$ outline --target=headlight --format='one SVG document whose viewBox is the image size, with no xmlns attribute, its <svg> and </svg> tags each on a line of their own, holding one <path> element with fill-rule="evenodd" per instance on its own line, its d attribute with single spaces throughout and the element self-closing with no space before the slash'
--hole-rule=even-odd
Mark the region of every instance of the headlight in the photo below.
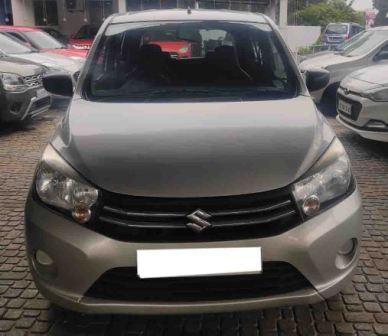
<svg viewBox="0 0 388 336">
<path fill-rule="evenodd" d="M 183 47 L 179 49 L 179 52 L 184 53 L 188 52 L 189 48 L 188 50 L 188 47 Z"/>
<path fill-rule="evenodd" d="M 348 157 L 340 141 L 336 138 L 324 154 L 310 170 L 308 176 L 293 185 L 293 195 L 301 211 L 307 216 L 311 216 L 315 215 L 335 200 L 346 194 L 349 190 L 352 180 L 352 176 L 350 164 Z"/>
<path fill-rule="evenodd" d="M 384 89 L 379 89 L 367 92 L 365 96 L 375 101 L 382 102 L 388 102 L 388 88 L 382 88 Z"/>
<path fill-rule="evenodd" d="M 85 223 L 91 218 L 93 205 L 97 202 L 99 193 L 97 189 L 91 186 L 61 158 L 53 148 L 49 145 L 46 149 L 37 170 L 35 178 L 35 187 L 37 194 L 41 201 L 47 204 L 63 210 L 69 211 L 75 220 L 81 223 Z"/>
<path fill-rule="evenodd" d="M 24 82 L 22 77 L 16 74 L 10 73 L 1 73 L 0 76 L 4 89 L 4 90 L 12 92 L 21 92 L 27 89 L 28 88 L 26 84 Z"/>
</svg>

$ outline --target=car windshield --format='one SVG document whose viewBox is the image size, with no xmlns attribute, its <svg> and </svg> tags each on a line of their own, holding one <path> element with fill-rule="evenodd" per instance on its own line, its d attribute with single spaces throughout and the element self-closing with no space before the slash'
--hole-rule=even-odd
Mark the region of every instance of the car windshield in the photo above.
<svg viewBox="0 0 388 336">
<path fill-rule="evenodd" d="M 12 38 L 3 34 L 0 33 L 0 51 L 6 54 L 25 54 L 32 53 L 34 50 L 18 42 Z"/>
<path fill-rule="evenodd" d="M 74 39 L 94 39 L 98 31 L 98 27 L 85 25 L 86 26 L 82 26 L 78 32 L 74 35 Z"/>
<path fill-rule="evenodd" d="M 297 91 L 297 78 L 286 52 L 270 26 L 263 23 L 215 22 L 208 21 L 200 22 L 164 22 L 158 22 L 117 24 L 109 26 L 101 40 L 88 71 L 84 85 L 84 92 L 87 98 L 99 100 L 151 101 L 156 100 L 198 99 L 245 100 L 279 99 L 296 96 Z M 184 44 L 171 43 L 170 41 L 183 41 Z"/>
<path fill-rule="evenodd" d="M 54 38 L 47 33 L 42 31 L 26 31 L 24 33 L 31 42 L 32 45 L 39 49 L 59 49 L 64 48 L 64 45 L 62 44 Z"/>
<path fill-rule="evenodd" d="M 329 24 L 326 29 L 325 35 L 326 34 L 347 34 L 348 30 L 348 26 L 344 24 Z"/>
<path fill-rule="evenodd" d="M 365 31 L 355 36 L 340 46 L 339 48 L 341 51 L 341 55 L 349 57 L 359 56 L 364 55 L 368 53 L 373 50 L 383 42 L 388 40 L 388 30 L 378 30 L 376 31 Z"/>
</svg>

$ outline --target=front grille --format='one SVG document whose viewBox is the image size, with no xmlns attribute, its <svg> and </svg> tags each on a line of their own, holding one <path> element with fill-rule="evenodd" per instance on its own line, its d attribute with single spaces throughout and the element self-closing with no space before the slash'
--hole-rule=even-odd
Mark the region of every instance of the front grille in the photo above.
<svg viewBox="0 0 388 336">
<path fill-rule="evenodd" d="M 23 83 L 29 87 L 35 87 L 42 86 L 42 75 L 40 74 L 36 75 L 27 76 L 23 77 Z"/>
<path fill-rule="evenodd" d="M 38 100 L 33 103 L 31 107 L 30 112 L 34 112 L 35 111 L 43 108 L 50 105 L 51 100 L 49 96 Z"/>
<path fill-rule="evenodd" d="M 337 110 L 340 115 L 355 121 L 357 121 L 358 118 L 362 108 L 362 104 L 353 100 L 350 99 L 341 94 L 337 94 Z M 340 99 L 352 105 L 351 114 L 349 115 L 339 110 L 338 109 L 338 100 Z"/>
<path fill-rule="evenodd" d="M 197 277 L 164 278 L 156 279 L 139 279 L 135 267 L 112 269 L 102 275 L 85 294 L 86 297 L 111 300 L 138 302 L 178 302 L 228 300 L 250 298 L 260 298 L 312 288 L 310 282 L 296 269 L 290 264 L 283 262 L 264 262 L 262 274 Z"/>
<path fill-rule="evenodd" d="M 90 228 L 112 238 L 124 241 L 209 241 L 245 239 L 272 236 L 284 232 L 297 225 L 302 221 L 288 188 L 279 190 L 255 194 L 235 196 L 200 198 L 155 198 L 127 196 L 105 192 L 102 196 L 102 205 L 98 214 L 98 218 L 90 224 Z M 199 233 L 195 232 L 186 226 L 191 221 L 187 216 L 199 209 L 212 216 L 206 219 L 212 226 Z"/>
</svg>

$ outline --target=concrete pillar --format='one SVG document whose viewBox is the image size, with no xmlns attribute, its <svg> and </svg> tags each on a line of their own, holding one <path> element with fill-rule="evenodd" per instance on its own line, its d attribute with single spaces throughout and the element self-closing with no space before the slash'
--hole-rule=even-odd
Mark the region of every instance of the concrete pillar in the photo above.
<svg viewBox="0 0 388 336">
<path fill-rule="evenodd" d="M 288 0 L 280 0 L 279 7 L 279 26 L 282 27 L 287 26 L 288 16 Z"/>
<path fill-rule="evenodd" d="M 278 5 L 278 0 L 270 0 L 268 6 L 265 8 L 264 13 L 266 15 L 271 18 L 275 23 L 277 20 L 276 14 Z"/>
<path fill-rule="evenodd" d="M 118 12 L 121 13 L 126 13 L 127 11 L 126 4 L 126 0 L 117 0 L 118 2 Z"/>
<path fill-rule="evenodd" d="M 27 0 L 11 0 L 13 19 L 13 21 L 14 25 L 27 26 L 34 26 L 35 24 L 34 10 L 33 5 L 33 1 Z"/>
</svg>

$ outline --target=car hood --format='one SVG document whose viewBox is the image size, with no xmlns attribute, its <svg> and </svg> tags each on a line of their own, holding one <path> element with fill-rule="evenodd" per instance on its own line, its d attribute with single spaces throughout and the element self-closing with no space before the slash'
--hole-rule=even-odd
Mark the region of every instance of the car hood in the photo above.
<svg viewBox="0 0 388 336">
<path fill-rule="evenodd" d="M 52 145 L 71 166 L 92 183 L 105 190 L 130 195 L 156 197 L 207 197 L 256 193 L 287 186 L 309 169 L 333 139 L 334 134 L 327 122 L 316 110 L 311 98 L 300 96 L 294 99 L 254 102 L 169 103 L 104 103 L 90 102 L 80 99 L 73 100 L 68 113 L 52 140 Z"/>
<path fill-rule="evenodd" d="M 93 41 L 93 39 L 70 39 L 70 44 L 83 45 L 92 45 Z"/>
<path fill-rule="evenodd" d="M 39 53 L 32 53 L 16 55 L 17 57 L 29 60 L 55 70 L 63 70 L 73 74 L 74 73 L 80 70 L 84 62 L 84 60 L 80 58 L 78 59 L 73 59 L 62 55 L 52 54 L 44 52 Z"/>
<path fill-rule="evenodd" d="M 335 65 L 340 64 L 351 62 L 352 62 L 358 58 L 354 57 L 346 57 L 339 54 L 333 53 L 329 53 L 318 56 L 309 58 L 300 63 L 300 68 L 303 72 L 303 70 L 307 70 L 313 68 L 324 68 Z"/>
<path fill-rule="evenodd" d="M 354 72 L 350 75 L 345 78 L 340 85 L 352 91 L 357 92 L 361 92 L 374 89 L 380 87 L 384 86 L 388 86 L 388 75 L 387 77 L 388 69 L 388 65 L 378 65 L 376 66 L 368 67 Z"/>
<path fill-rule="evenodd" d="M 44 52 L 52 54 L 61 55 L 72 58 L 76 59 L 79 58 L 86 58 L 88 53 L 88 51 L 86 50 L 81 50 L 73 48 L 63 48 L 61 49 L 48 49 L 44 50 Z"/>
<path fill-rule="evenodd" d="M 8 72 L 9 73 L 13 73 L 22 76 L 29 76 L 43 73 L 44 68 L 41 66 L 30 61 L 15 57 L 0 57 L 0 72 L 4 73 Z"/>
</svg>

